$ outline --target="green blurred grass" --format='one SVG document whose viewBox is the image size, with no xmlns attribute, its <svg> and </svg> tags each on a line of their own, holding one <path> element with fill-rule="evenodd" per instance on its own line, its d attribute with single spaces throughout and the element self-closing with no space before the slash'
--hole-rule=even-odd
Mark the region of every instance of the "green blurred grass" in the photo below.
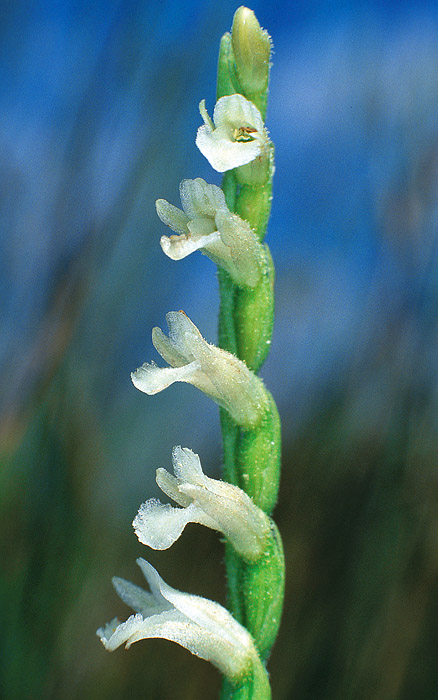
<svg viewBox="0 0 438 700">
<path fill-rule="evenodd" d="M 296 438 L 285 443 L 282 491 L 276 517 L 284 537 L 287 566 L 287 591 L 283 624 L 270 665 L 275 699 L 344 700 L 432 700 L 437 689 L 437 572 L 438 568 L 436 466 L 436 445 L 425 403 L 422 422 L 405 395 L 404 412 L 395 408 L 379 429 L 351 423 L 352 397 L 348 390 L 326 400 Z M 145 551 L 137 542 L 128 523 L 117 532 L 110 513 L 93 510 L 92 479 L 105 458 L 103 431 L 88 401 L 68 383 L 68 372 L 57 374 L 32 411 L 18 444 L 3 461 L 1 495 L 3 561 L 0 609 L 6 614 L 2 637 L 1 668 L 2 696 L 9 699 L 78 698 L 214 698 L 220 681 L 215 671 L 176 646 L 158 639 L 139 643 L 128 652 L 105 653 L 94 634 L 97 627 L 115 614 L 125 617 L 129 613 L 110 588 L 110 575 L 117 574 L 141 583 L 133 560 Z M 222 548 L 214 534 L 193 526 L 172 550 L 149 557 L 171 585 L 224 601 Z"/>
</svg>

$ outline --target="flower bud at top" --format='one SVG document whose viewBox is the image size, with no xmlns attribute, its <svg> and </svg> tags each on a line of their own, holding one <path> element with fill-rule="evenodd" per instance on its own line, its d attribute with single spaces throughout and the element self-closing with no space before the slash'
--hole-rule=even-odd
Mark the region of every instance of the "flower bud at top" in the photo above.
<svg viewBox="0 0 438 700">
<path fill-rule="evenodd" d="M 238 76 L 245 93 L 260 93 L 266 90 L 268 84 L 269 70 L 269 62 L 271 50 L 271 42 L 268 32 L 262 29 L 253 11 L 241 5 L 235 13 L 232 28 L 232 44 Z"/>
</svg>

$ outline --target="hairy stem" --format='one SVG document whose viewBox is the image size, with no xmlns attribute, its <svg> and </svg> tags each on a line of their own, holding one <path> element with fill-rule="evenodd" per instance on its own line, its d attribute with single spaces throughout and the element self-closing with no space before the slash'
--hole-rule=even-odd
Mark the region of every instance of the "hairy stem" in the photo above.
<svg viewBox="0 0 438 700">
<path fill-rule="evenodd" d="M 226 563 L 229 605 L 233 615 L 251 632 L 263 663 L 267 659 L 278 630 L 282 609 L 284 585 L 284 559 L 280 535 L 273 522 L 271 534 L 264 553 L 256 563 L 249 563 L 240 558 L 230 546 L 226 544 Z M 270 515 L 277 499 L 279 481 L 281 438 L 278 414 L 274 401 L 270 395 L 270 407 L 260 423 L 254 430 L 242 430 L 224 410 L 220 411 L 223 440 L 223 470 L 225 479 L 245 490 L 259 507 Z M 254 289 L 236 286 L 226 272 L 219 271 L 220 299 L 219 326 L 219 345 L 238 356 L 255 372 L 260 369 L 270 348 L 274 311 L 274 266 L 268 249 L 265 245 L 266 258 L 262 278 Z M 271 147 L 265 176 L 253 178 L 250 164 L 225 173 L 222 184 L 228 207 L 249 223 L 261 242 L 264 238 L 271 208 L 274 151 Z M 233 50 L 233 35 L 225 34 L 221 41 L 218 71 L 217 98 L 238 93 L 251 100 L 265 118 L 268 87 L 259 92 L 248 88 L 239 73 Z M 251 682 L 235 689 L 225 680 L 220 700 L 268 700 L 271 696 L 267 678 L 256 690 Z"/>
</svg>

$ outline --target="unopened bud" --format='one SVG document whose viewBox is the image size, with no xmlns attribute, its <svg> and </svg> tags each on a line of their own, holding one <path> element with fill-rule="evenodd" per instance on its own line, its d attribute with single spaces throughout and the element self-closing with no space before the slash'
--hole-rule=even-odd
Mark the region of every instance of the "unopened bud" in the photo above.
<svg viewBox="0 0 438 700">
<path fill-rule="evenodd" d="M 271 41 L 268 32 L 262 29 L 253 11 L 241 5 L 235 13 L 232 28 L 232 44 L 238 76 L 245 93 L 261 93 L 267 89 L 269 72 L 269 62 L 271 50 Z"/>
</svg>

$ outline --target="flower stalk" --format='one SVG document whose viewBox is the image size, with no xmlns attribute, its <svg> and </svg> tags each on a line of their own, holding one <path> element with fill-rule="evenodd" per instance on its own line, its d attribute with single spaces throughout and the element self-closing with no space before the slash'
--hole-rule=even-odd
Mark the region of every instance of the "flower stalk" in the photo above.
<svg viewBox="0 0 438 700">
<path fill-rule="evenodd" d="M 274 400 L 257 374 L 270 348 L 274 310 L 274 269 L 268 247 L 263 243 L 271 207 L 274 150 L 265 126 L 271 46 L 270 38 L 249 8 L 239 7 L 234 17 L 232 32 L 222 38 L 219 56 L 217 102 L 211 119 L 203 100 L 199 107 L 204 124 L 197 129 L 196 144 L 215 170 L 224 174 L 221 189 L 198 178 L 180 183 L 181 209 L 160 198 L 156 204 L 158 217 L 177 235 L 162 236 L 160 243 L 164 253 L 172 260 L 181 260 L 198 249 L 217 263 L 220 291 L 219 348 L 207 342 L 183 311 L 167 313 L 169 330 L 167 337 L 159 327 L 152 330 L 153 345 L 168 365 L 160 368 L 153 362 L 145 363 L 131 375 L 134 387 L 151 396 L 178 381 L 193 384 L 220 406 L 223 441 L 223 481 L 209 478 L 203 471 L 199 457 L 188 448 L 173 448 L 173 474 L 158 468 L 155 479 L 162 490 L 177 506 L 150 499 L 142 503 L 132 525 L 140 542 L 156 550 L 168 549 L 182 534 L 188 523 L 198 523 L 220 532 L 225 539 L 229 611 L 214 602 L 173 589 L 163 581 L 153 567 L 141 558 L 137 561 L 150 587 L 150 592 L 118 577 L 112 581 L 118 594 L 135 612 L 123 623 L 116 618 L 96 632 L 108 651 L 145 639 L 160 637 L 176 642 L 194 654 L 214 664 L 224 676 L 221 700 L 271 700 L 271 691 L 265 665 L 277 634 L 282 610 L 284 586 L 284 558 L 280 534 L 271 516 L 278 494 L 280 467 L 280 422 Z"/>
<path fill-rule="evenodd" d="M 284 561 L 280 535 L 264 561 L 255 565 L 242 561 L 228 544 L 226 555 L 230 607 L 234 616 L 244 624 L 253 636 L 262 659 L 266 659 L 277 633 L 282 607 L 284 583 Z M 255 503 L 270 513 L 277 499 L 280 465 L 280 431 L 277 411 L 273 399 L 264 423 L 251 432 L 243 430 L 229 415 L 221 411 L 224 459 L 224 478 L 248 491 L 252 496 Z M 224 269 L 219 272 L 220 292 L 219 345 L 237 355 L 254 371 L 259 370 L 269 350 L 272 331 L 274 298 L 273 293 L 274 274 L 272 265 L 262 284 L 253 289 L 239 289 Z M 266 114 L 269 68 L 270 40 L 260 27 L 253 13 L 246 8 L 239 8 L 235 16 L 231 35 L 226 34 L 222 39 L 219 57 L 217 95 L 218 101 L 236 91 L 253 102 L 264 119 Z M 261 242 L 264 238 L 271 208 L 274 153 L 271 143 L 268 157 L 262 167 L 255 161 L 225 172 L 222 184 L 228 208 L 248 222 Z M 266 482 L 272 485 L 267 499 Z M 264 474 L 260 474 L 259 465 L 263 464 Z M 258 489 L 253 488 L 256 481 L 262 486 Z"/>
</svg>

